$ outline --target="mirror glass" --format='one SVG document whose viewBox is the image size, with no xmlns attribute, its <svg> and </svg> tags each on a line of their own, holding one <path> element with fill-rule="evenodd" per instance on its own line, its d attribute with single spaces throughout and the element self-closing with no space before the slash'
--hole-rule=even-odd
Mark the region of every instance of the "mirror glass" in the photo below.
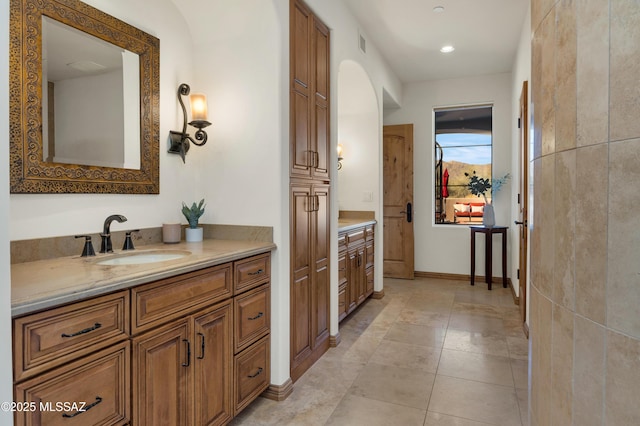
<svg viewBox="0 0 640 426">
<path fill-rule="evenodd" d="M 45 16 L 42 16 L 42 77 L 43 160 L 49 162 L 136 169 L 140 168 L 139 60 L 138 55 Z"/>
<path fill-rule="evenodd" d="M 145 32 L 78 0 L 10 0 L 10 71 L 9 76 L 10 104 L 10 193 L 94 193 L 159 194 L 159 39 Z"/>
</svg>

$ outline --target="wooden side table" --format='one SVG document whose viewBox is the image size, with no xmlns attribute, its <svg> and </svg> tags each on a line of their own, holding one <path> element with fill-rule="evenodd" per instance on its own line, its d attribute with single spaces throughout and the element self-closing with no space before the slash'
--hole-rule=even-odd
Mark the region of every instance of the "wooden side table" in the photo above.
<svg viewBox="0 0 640 426">
<path fill-rule="evenodd" d="M 504 226 L 495 226 L 490 228 L 482 226 L 470 226 L 471 236 L 471 285 L 475 285 L 475 245 L 476 233 L 481 233 L 485 234 L 485 280 L 488 285 L 488 289 L 492 290 L 492 242 L 494 234 L 502 234 L 502 269 L 503 287 L 507 288 L 506 260 L 507 254 L 507 232 L 508 227 Z"/>
</svg>

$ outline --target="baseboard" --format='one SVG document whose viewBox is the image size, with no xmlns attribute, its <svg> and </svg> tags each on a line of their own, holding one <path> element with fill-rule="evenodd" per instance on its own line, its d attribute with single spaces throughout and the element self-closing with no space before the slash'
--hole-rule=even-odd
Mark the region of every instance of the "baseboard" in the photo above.
<svg viewBox="0 0 640 426">
<path fill-rule="evenodd" d="M 341 340 L 341 336 L 339 332 L 335 335 L 330 335 L 329 340 L 329 346 L 334 348 L 338 346 L 340 344 Z"/>
<path fill-rule="evenodd" d="M 383 289 L 379 291 L 374 291 L 370 297 L 373 299 L 381 299 L 385 296 L 384 289 Z"/>
<path fill-rule="evenodd" d="M 274 385 L 272 384 L 260 395 L 265 398 L 276 401 L 282 401 L 286 399 L 293 391 L 293 381 L 289 378 L 281 385 Z"/>
</svg>

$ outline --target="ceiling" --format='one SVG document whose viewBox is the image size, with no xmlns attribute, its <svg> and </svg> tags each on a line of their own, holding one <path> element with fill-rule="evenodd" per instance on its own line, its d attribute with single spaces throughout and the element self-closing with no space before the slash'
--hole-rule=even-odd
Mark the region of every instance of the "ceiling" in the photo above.
<svg viewBox="0 0 640 426">
<path fill-rule="evenodd" d="M 529 0 L 344 0 L 361 25 L 361 34 L 367 42 L 374 44 L 403 83 L 466 77 L 471 76 L 510 72 L 514 62 L 523 24 L 529 5 Z M 455 51 L 448 54 L 441 53 L 440 48 L 447 44 L 454 45 Z M 438 5 L 445 9 L 437 14 L 433 9 Z"/>
</svg>

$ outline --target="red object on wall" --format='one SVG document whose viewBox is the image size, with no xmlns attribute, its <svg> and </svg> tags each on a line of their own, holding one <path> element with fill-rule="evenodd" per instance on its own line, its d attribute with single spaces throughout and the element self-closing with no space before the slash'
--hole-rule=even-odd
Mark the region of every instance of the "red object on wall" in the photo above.
<svg viewBox="0 0 640 426">
<path fill-rule="evenodd" d="M 448 180 L 449 176 L 448 169 L 445 169 L 444 174 L 443 172 L 442 189 L 442 196 L 443 198 L 447 198 L 449 196 L 448 191 Z"/>
</svg>

